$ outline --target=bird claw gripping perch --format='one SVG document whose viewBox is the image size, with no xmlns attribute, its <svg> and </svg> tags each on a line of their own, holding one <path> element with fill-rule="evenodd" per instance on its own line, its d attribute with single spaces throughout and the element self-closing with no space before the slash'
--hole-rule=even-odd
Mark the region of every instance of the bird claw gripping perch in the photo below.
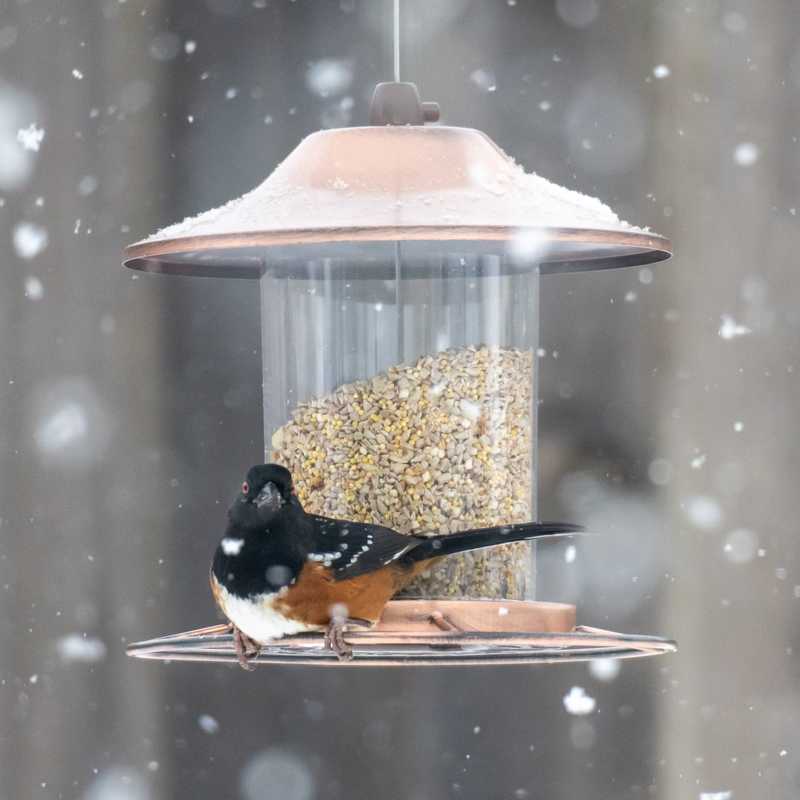
<svg viewBox="0 0 800 800">
<path fill-rule="evenodd" d="M 251 671 L 255 668 L 250 662 L 260 653 L 260 645 L 241 631 L 231 623 L 229 627 L 233 635 L 235 651 L 239 665 L 246 671 Z"/>
<path fill-rule="evenodd" d="M 352 618 L 343 619 L 338 617 L 333 617 L 326 628 L 324 642 L 325 648 L 332 650 L 340 661 L 349 661 L 353 659 L 353 649 L 347 642 L 344 637 L 347 625 L 353 625 L 369 629 L 372 627 L 370 621 Z"/>
<path fill-rule="evenodd" d="M 330 621 L 325 632 L 325 647 L 333 651 L 340 661 L 350 661 L 353 657 L 353 652 L 352 648 L 345 640 L 344 635 L 346 623 L 339 619 L 335 618 Z"/>
</svg>

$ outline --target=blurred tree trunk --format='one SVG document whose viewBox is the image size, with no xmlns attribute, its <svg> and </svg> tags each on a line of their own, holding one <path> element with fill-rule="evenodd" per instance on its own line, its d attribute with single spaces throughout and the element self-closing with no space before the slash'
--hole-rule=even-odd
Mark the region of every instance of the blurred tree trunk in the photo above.
<svg viewBox="0 0 800 800">
<path fill-rule="evenodd" d="M 673 327 L 674 369 L 663 376 L 663 390 L 670 400 L 660 436 L 671 446 L 674 570 L 667 628 L 679 641 L 682 653 L 669 664 L 669 687 L 663 698 L 667 781 L 661 783 L 664 796 L 695 796 L 702 791 L 732 790 L 735 797 L 771 796 L 781 784 L 780 748 L 796 739 L 796 667 L 788 657 L 796 643 L 796 607 L 792 611 L 792 580 L 785 580 L 786 554 L 796 550 L 796 522 L 800 508 L 797 486 L 797 384 L 796 377 L 798 284 L 796 258 L 800 237 L 794 210 L 797 200 L 796 170 L 786 170 L 796 159 L 796 142 L 787 137 L 798 117 L 797 92 L 787 93 L 789 64 L 796 51 L 796 5 L 787 0 L 766 6 L 751 0 L 724 11 L 713 4 L 695 4 L 692 12 L 663 8 L 658 16 L 656 51 L 672 69 L 658 108 L 661 157 L 653 177 L 662 204 L 674 207 L 674 240 L 677 258 L 669 276 L 680 321 Z M 688 525 L 686 512 L 694 495 L 706 495 L 722 509 L 723 521 L 705 531 Z M 725 313 L 752 330 L 750 335 L 729 339 L 716 335 Z"/>
<path fill-rule="evenodd" d="M 160 487 L 153 484 L 146 503 L 126 489 L 133 474 L 152 468 L 148 458 L 159 447 L 162 398 L 157 382 L 135 378 L 159 370 L 161 309 L 156 290 L 131 291 L 130 278 L 120 268 L 120 243 L 129 237 L 125 223 L 152 228 L 160 212 L 157 195 L 138 219 L 128 199 L 148 193 L 161 170 L 156 104 L 160 68 L 146 55 L 151 32 L 139 14 L 117 4 L 65 5 L 54 3 L 14 4 L 3 19 L 25 33 L 24 45 L 17 44 L 13 71 L 3 77 L 34 96 L 40 114 L 31 120 L 46 130 L 32 178 L 21 190 L 8 196 L 3 222 L 33 221 L 48 228 L 49 245 L 37 259 L 11 264 L 9 255 L 0 276 L 3 312 L 0 317 L 1 453 L 3 628 L 0 668 L 3 728 L 13 736 L 0 738 L 0 794 L 4 797 L 75 796 L 113 764 L 117 778 L 141 784 L 160 747 L 156 710 L 160 704 L 160 672 L 138 669 L 126 659 L 119 631 L 135 631 L 162 547 L 163 518 L 157 515 Z M 58 642 L 64 635 L 84 633 L 105 643 L 108 656 L 96 663 L 61 660 Z M 24 275 L 38 276 L 45 294 L 37 304 L 24 297 Z M 111 762 L 111 752 L 126 754 L 127 762 Z M 16 647 L 6 646 L 13 632 Z"/>
</svg>

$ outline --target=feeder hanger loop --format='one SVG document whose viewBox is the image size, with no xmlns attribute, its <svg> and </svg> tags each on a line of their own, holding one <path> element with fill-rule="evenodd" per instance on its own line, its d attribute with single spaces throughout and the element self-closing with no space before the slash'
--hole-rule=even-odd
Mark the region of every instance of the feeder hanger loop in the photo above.
<svg viewBox="0 0 800 800">
<path fill-rule="evenodd" d="M 400 77 L 400 0 L 393 0 L 393 53 L 394 81 L 378 83 L 374 91 L 369 112 L 369 125 L 374 126 L 417 126 L 440 121 L 440 110 L 437 102 L 422 102 L 416 84 L 409 82 L 401 82 Z"/>
<path fill-rule="evenodd" d="M 388 126 L 421 125 L 440 121 L 440 109 L 437 102 L 422 102 L 416 84 L 409 82 L 383 82 L 376 85 L 371 102 L 369 116 L 369 124 L 373 126 Z"/>
</svg>

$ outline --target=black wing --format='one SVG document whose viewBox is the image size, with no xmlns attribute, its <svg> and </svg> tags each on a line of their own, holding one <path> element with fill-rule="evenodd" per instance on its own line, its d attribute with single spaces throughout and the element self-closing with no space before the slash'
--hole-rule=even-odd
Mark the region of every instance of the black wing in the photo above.
<svg viewBox="0 0 800 800">
<path fill-rule="evenodd" d="M 313 561 L 318 561 L 331 568 L 335 580 L 344 580 L 377 570 L 399 559 L 425 541 L 418 537 L 401 534 L 389 528 L 377 525 L 329 518 L 311 514 L 306 514 L 311 530 L 312 546 L 307 557 Z"/>
</svg>

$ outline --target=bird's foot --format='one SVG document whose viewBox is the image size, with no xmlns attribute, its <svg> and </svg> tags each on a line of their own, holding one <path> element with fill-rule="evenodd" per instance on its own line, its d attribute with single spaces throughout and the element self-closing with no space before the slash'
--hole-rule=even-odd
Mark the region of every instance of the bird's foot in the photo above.
<svg viewBox="0 0 800 800">
<path fill-rule="evenodd" d="M 233 635 L 235 650 L 239 665 L 246 671 L 252 671 L 255 667 L 249 662 L 259 654 L 261 648 L 258 642 L 249 637 L 234 625 L 230 623 L 230 628 Z"/>
<path fill-rule="evenodd" d="M 336 655 L 339 661 L 350 661 L 353 657 L 352 647 L 345 641 L 344 636 L 346 621 L 338 618 L 333 618 L 327 626 L 325 633 L 325 647 L 333 651 Z"/>
<path fill-rule="evenodd" d="M 353 657 L 353 652 L 352 648 L 345 640 L 344 635 L 347 625 L 354 625 L 369 628 L 373 625 L 369 621 L 356 618 L 349 618 L 333 617 L 326 628 L 324 642 L 326 648 L 332 650 L 340 661 L 350 661 Z"/>
</svg>

